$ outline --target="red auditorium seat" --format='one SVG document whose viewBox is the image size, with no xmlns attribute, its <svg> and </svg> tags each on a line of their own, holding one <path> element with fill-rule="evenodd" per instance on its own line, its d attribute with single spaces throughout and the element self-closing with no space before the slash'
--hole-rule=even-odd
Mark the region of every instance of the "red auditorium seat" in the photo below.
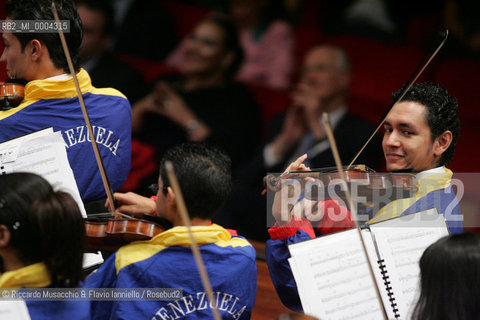
<svg viewBox="0 0 480 320">
<path fill-rule="evenodd" d="M 163 63 L 142 58 L 132 56 L 124 54 L 117 54 L 116 56 L 123 61 L 136 69 L 143 75 L 145 82 L 149 83 L 153 81 L 162 75 L 169 74 L 176 74 L 180 71 Z"/>
<path fill-rule="evenodd" d="M 186 3 L 176 0 L 160 0 L 162 4 L 168 12 L 172 17 L 175 22 L 175 26 L 177 38 L 179 41 L 189 34 L 192 29 L 209 13 L 211 12 L 209 9 L 202 7 Z"/>
<path fill-rule="evenodd" d="M 456 152 L 450 167 L 455 171 L 468 172 L 479 172 L 480 156 L 480 149 L 478 148 L 480 140 L 480 92 L 477 87 L 480 82 L 480 60 L 446 60 L 439 65 L 434 76 L 434 82 L 438 83 L 446 87 L 451 94 L 456 97 L 459 103 L 459 112 L 461 123 L 461 131 Z"/>
<path fill-rule="evenodd" d="M 351 92 L 353 96 L 363 99 L 367 99 L 385 105 L 387 108 L 391 101 L 391 93 L 398 89 L 406 83 L 424 55 L 423 51 L 419 49 L 395 45 L 388 45 L 377 41 L 366 39 L 347 36 L 328 38 L 325 43 L 336 45 L 344 49 L 351 58 L 353 66 L 353 80 Z M 421 77 L 420 81 L 429 79 L 429 75 L 430 69 Z"/>
<path fill-rule="evenodd" d="M 462 122 L 462 123 L 471 122 L 474 124 L 478 124 L 480 120 L 480 90 L 478 90 L 478 85 L 480 82 L 480 61 L 472 60 L 462 60 L 447 60 L 441 63 L 437 68 L 434 77 L 434 82 L 438 83 L 446 87 L 448 91 L 458 99 L 459 105 L 459 112 Z"/>
</svg>

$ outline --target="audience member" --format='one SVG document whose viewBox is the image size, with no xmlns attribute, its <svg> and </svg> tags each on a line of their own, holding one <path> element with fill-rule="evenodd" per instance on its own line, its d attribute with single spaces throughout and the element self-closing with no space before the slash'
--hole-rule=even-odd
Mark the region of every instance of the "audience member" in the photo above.
<svg viewBox="0 0 480 320">
<path fill-rule="evenodd" d="M 444 22 L 445 26 L 451 33 L 451 38 L 447 44 L 447 54 L 454 56 L 464 56 L 478 58 L 480 57 L 480 27 L 478 22 L 480 9 L 480 5 L 477 1 L 455 0 L 446 0 L 444 8 Z"/>
<path fill-rule="evenodd" d="M 117 35 L 114 47 L 114 52 L 122 53 L 154 60 L 162 61 L 175 48 L 177 41 L 175 27 L 172 18 L 159 0 L 110 0 L 114 8 L 114 13 L 115 23 L 117 30 Z"/>
<path fill-rule="evenodd" d="M 205 141 L 218 146 L 227 151 L 232 159 L 234 170 L 254 149 L 260 136 L 260 117 L 258 108 L 253 98 L 244 87 L 234 82 L 232 78 L 242 60 L 242 51 L 239 45 L 236 28 L 228 18 L 220 15 L 214 15 L 203 20 L 185 42 L 186 56 L 183 75 L 159 81 L 152 92 L 133 106 L 133 121 L 132 128 L 136 137 L 155 146 L 159 159 L 168 148 L 184 141 Z"/>
<path fill-rule="evenodd" d="M 245 58 L 236 76 L 239 81 L 258 84 L 273 88 L 282 89 L 289 88 L 295 63 L 294 50 L 294 36 L 292 28 L 287 22 L 277 19 L 270 13 L 274 12 L 273 7 L 279 3 L 268 0 L 229 0 L 229 11 L 237 26 L 242 47 L 245 53 Z M 167 60 L 168 64 L 181 70 L 184 68 L 186 45 L 184 41 Z"/>
<path fill-rule="evenodd" d="M 111 51 L 111 46 L 114 39 L 114 33 L 115 29 L 113 17 L 113 9 L 109 2 L 90 0 L 76 0 L 77 10 L 82 21 L 83 35 L 82 44 L 80 48 L 80 62 L 83 68 L 89 73 L 93 85 L 99 87 L 112 87 L 120 91 L 125 94 L 132 104 L 143 95 L 144 82 L 141 74 L 132 67 L 117 58 Z"/>
</svg>

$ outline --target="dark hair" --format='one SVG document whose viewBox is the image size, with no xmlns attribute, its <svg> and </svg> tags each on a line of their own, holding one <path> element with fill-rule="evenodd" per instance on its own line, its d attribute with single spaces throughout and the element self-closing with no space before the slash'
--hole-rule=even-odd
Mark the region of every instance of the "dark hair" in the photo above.
<svg viewBox="0 0 480 320">
<path fill-rule="evenodd" d="M 452 141 L 448 149 L 442 155 L 439 161 L 439 165 L 447 165 L 453 157 L 460 129 L 460 121 L 458 117 L 458 103 L 456 98 L 450 95 L 444 87 L 431 83 L 415 83 L 409 90 L 401 101 L 407 101 L 419 103 L 425 106 L 427 111 L 426 116 L 427 123 L 430 129 L 432 142 L 444 132 L 448 130 L 452 132 Z M 400 89 L 392 95 L 394 102 L 398 99 L 403 89 Z"/>
<path fill-rule="evenodd" d="M 420 259 L 421 283 L 421 294 L 414 310 L 413 319 L 422 320 L 449 320 L 478 319 L 480 314 L 480 305 L 477 300 L 480 295 L 480 235 L 476 234 L 465 233 L 452 235 L 442 238 L 427 248 Z"/>
<path fill-rule="evenodd" d="M 41 262 L 45 263 L 50 274 L 52 287 L 75 287 L 83 278 L 82 269 L 85 235 L 85 228 L 81 213 L 76 203 L 69 194 L 59 191 L 55 192 L 47 181 L 38 175 L 30 173 L 14 173 L 0 176 L 0 223 L 8 228 L 11 234 L 10 244 L 17 249 L 21 255 L 19 259 L 26 264 Z"/>
<path fill-rule="evenodd" d="M 104 22 L 102 31 L 103 35 L 114 35 L 115 33 L 114 10 L 112 5 L 109 1 L 89 0 L 75 0 L 76 6 L 78 7 L 82 5 L 90 10 L 95 11 L 100 13 L 103 17 Z"/>
<path fill-rule="evenodd" d="M 196 217 L 204 219 L 210 219 L 222 206 L 225 202 L 231 190 L 231 174 L 230 170 L 231 164 L 230 158 L 222 151 L 214 147 L 201 143 L 184 143 L 167 151 L 163 157 L 160 164 L 160 176 L 164 186 L 168 186 L 169 182 L 165 167 L 165 162 L 169 161 L 173 163 L 174 168 L 190 217 L 192 218 Z"/>
<path fill-rule="evenodd" d="M 82 40 L 82 28 L 81 21 L 75 6 L 72 0 L 54 0 L 60 20 L 70 20 L 70 32 L 64 33 L 68 46 L 74 68 L 78 71 L 78 65 L 79 51 Z M 54 20 L 52 9 L 52 0 L 8 0 L 5 8 L 7 17 L 13 20 Z M 19 40 L 23 51 L 28 43 L 32 40 L 37 39 L 48 48 L 49 55 L 55 67 L 63 70 L 68 73 L 70 72 L 68 66 L 61 42 L 59 34 L 55 32 L 50 33 L 13 33 Z"/>
<path fill-rule="evenodd" d="M 234 55 L 234 59 L 230 65 L 227 68 L 225 72 L 227 78 L 232 78 L 238 70 L 242 64 L 244 59 L 244 53 L 239 40 L 238 30 L 234 22 L 227 15 L 216 13 L 206 17 L 199 23 L 212 23 L 216 25 L 222 29 L 224 34 L 223 44 L 226 51 L 231 51 Z"/>
</svg>

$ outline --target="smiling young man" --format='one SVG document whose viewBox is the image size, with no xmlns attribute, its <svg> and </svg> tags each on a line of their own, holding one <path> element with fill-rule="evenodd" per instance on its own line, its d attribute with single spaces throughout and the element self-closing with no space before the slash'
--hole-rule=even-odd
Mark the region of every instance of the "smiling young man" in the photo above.
<svg viewBox="0 0 480 320">
<path fill-rule="evenodd" d="M 78 101 L 73 79 L 68 67 L 59 36 L 56 32 L 46 33 L 19 33 L 3 32 L 2 37 L 5 47 L 0 60 L 6 63 L 8 77 L 27 81 L 23 102 L 17 107 L 0 111 L 0 142 L 11 139 L 49 127 L 62 133 L 67 153 L 82 199 L 87 202 L 103 198 L 105 193 L 81 109 Z M 131 109 L 130 104 L 123 94 L 113 88 L 99 89 L 92 86 L 88 73 L 83 69 L 78 68 L 79 51 L 82 40 L 82 26 L 78 13 L 72 0 L 55 0 L 60 19 L 70 21 L 70 29 L 65 35 L 82 94 L 93 126 L 93 131 L 111 183 L 114 190 L 119 189 L 126 179 L 130 169 L 131 147 Z M 54 20 L 50 0 L 8 0 L 5 7 L 7 20 Z"/>
<path fill-rule="evenodd" d="M 385 131 L 382 144 L 388 171 L 411 170 L 416 176 L 418 189 L 413 197 L 394 201 L 382 208 L 369 223 L 381 221 L 386 219 L 435 207 L 437 211 L 445 216 L 450 232 L 455 233 L 462 232 L 463 228 L 460 210 L 457 199 L 451 185 L 452 172 L 445 167 L 450 161 L 453 156 L 460 128 L 460 122 L 458 118 L 458 104 L 456 99 L 448 94 L 444 88 L 433 84 L 425 83 L 420 83 L 414 85 L 407 93 L 401 102 L 396 104 L 389 113 L 384 124 Z M 394 99 L 401 93 L 395 92 Z"/>
<path fill-rule="evenodd" d="M 456 196 L 451 185 L 452 172 L 445 167 L 453 156 L 460 127 L 458 116 L 458 103 L 443 87 L 429 83 L 416 83 L 407 93 L 402 100 L 394 106 L 387 116 L 384 126 L 385 131 L 382 144 L 388 171 L 410 171 L 416 174 L 418 189 L 413 197 L 392 201 L 381 209 L 367 224 L 402 215 L 433 208 L 446 217 L 448 227 L 451 233 L 459 233 L 463 231 L 462 217 Z M 298 311 L 302 309 L 295 282 L 288 262 L 289 254 L 288 245 L 313 238 L 315 233 L 309 220 L 293 217 L 289 223 L 278 221 L 276 225 L 268 230 L 272 239 L 267 241 L 266 256 L 272 281 L 282 302 L 291 309 Z M 338 214 L 342 209 L 335 200 L 327 200 L 320 206 L 324 212 L 322 225 L 329 224 L 329 211 Z M 307 170 L 303 162 L 307 156 L 304 155 L 291 164 L 287 170 Z M 354 227 L 348 214 L 346 219 L 335 223 L 335 229 L 340 230 Z M 392 94 L 395 101 L 400 94 L 400 90 Z"/>
</svg>

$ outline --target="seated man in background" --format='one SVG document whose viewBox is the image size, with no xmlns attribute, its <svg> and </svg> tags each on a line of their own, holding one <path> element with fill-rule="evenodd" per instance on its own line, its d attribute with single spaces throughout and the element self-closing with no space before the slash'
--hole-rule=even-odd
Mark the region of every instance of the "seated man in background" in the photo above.
<svg viewBox="0 0 480 320">
<path fill-rule="evenodd" d="M 388 171 L 412 170 L 416 175 L 418 189 L 413 197 L 395 200 L 383 207 L 369 223 L 385 220 L 397 216 L 434 208 L 446 218 L 450 233 L 461 233 L 463 229 L 462 217 L 456 196 L 451 184 L 452 172 L 445 167 L 453 157 L 460 126 L 457 100 L 442 87 L 427 83 L 417 83 L 411 88 L 400 102 L 396 103 L 387 116 L 384 124 L 383 149 Z M 302 309 L 294 279 L 287 260 L 290 256 L 288 252 L 288 245 L 316 237 L 309 220 L 287 214 L 288 218 L 284 220 L 278 206 L 280 192 L 277 192 L 275 205 L 272 212 L 277 221 L 276 225 L 268 230 L 271 236 L 266 246 L 267 260 L 272 280 L 283 303 L 288 307 L 297 311 Z M 323 210 L 323 219 L 318 225 L 330 225 L 331 214 L 337 215 L 343 209 L 335 200 L 328 200 L 317 205 L 319 210 Z M 303 155 L 290 165 L 285 171 L 302 170 L 309 170 L 303 163 L 307 156 Z M 335 228 L 339 230 L 354 227 L 349 213 L 344 219 L 335 223 Z M 399 97 L 401 89 L 393 94 L 394 101 Z"/>
<path fill-rule="evenodd" d="M 17 107 L 7 110 L 0 110 L 0 142 L 11 139 L 49 127 L 62 133 L 68 157 L 82 200 L 86 202 L 97 200 L 105 196 L 105 192 L 92 147 L 73 81 L 61 43 L 59 35 L 55 33 L 18 33 L 4 32 L 2 37 L 6 47 L 0 60 L 6 62 L 7 71 L 10 78 L 23 79 L 27 81 L 23 102 Z M 66 32 L 65 36 L 83 97 L 90 117 L 96 141 L 113 189 L 117 191 L 125 181 L 130 168 L 131 150 L 131 106 L 125 96 L 114 88 L 98 89 L 92 86 L 88 72 L 78 67 L 79 50 L 82 39 L 81 21 L 74 4 L 72 0 L 55 0 L 60 20 L 70 20 L 70 32 Z M 11 0 L 6 3 L 7 20 L 54 20 L 50 1 L 24 0 Z"/>
<path fill-rule="evenodd" d="M 115 35 L 115 31 L 113 9 L 111 4 L 107 1 L 83 0 L 76 0 L 77 10 L 82 21 L 83 31 L 83 35 L 82 44 L 80 48 L 80 61 L 81 65 L 90 75 L 93 85 L 99 87 L 112 87 L 124 93 L 132 104 L 140 98 L 143 94 L 144 83 L 142 75 L 132 67 L 120 60 L 111 53 L 111 48 Z"/>
<path fill-rule="evenodd" d="M 322 113 L 326 111 L 329 115 L 341 158 L 345 162 L 350 162 L 366 141 L 373 130 L 372 126 L 365 120 L 349 113 L 347 103 L 348 92 L 351 81 L 351 67 L 349 59 L 345 52 L 338 47 L 323 45 L 315 47 L 308 52 L 304 60 L 300 80 L 292 94 L 292 106 L 282 115 L 273 119 L 270 125 L 268 142 L 242 169 L 242 173 L 238 175 L 243 179 L 241 185 L 234 185 L 234 192 L 238 197 L 227 203 L 230 221 L 222 224 L 234 226 L 243 234 L 256 239 L 264 239 L 268 236 L 265 229 L 266 224 L 265 199 L 260 194 L 263 187 L 261 182 L 266 172 L 281 172 L 294 160 L 303 154 L 308 153 L 308 167 L 313 168 L 322 168 L 335 166 L 333 156 L 321 122 Z M 357 159 L 356 163 L 366 165 L 371 168 L 379 167 L 381 156 L 380 139 L 375 138 L 362 155 Z M 249 217 L 245 218 L 247 212 Z"/>
<path fill-rule="evenodd" d="M 191 221 L 193 234 L 203 257 L 220 314 L 223 319 L 249 319 L 254 305 L 256 290 L 256 275 L 255 250 L 244 238 L 232 235 L 219 225 L 210 224 L 211 217 L 221 208 L 229 193 L 231 184 L 230 159 L 222 152 L 202 144 L 186 143 L 173 148 L 166 152 L 161 162 L 156 201 L 133 193 L 114 194 L 119 206 L 117 211 L 138 215 L 156 212 L 161 217 L 171 222 L 174 227 L 159 234 L 147 241 L 139 241 L 122 247 L 113 255 L 94 273 L 85 280 L 85 287 L 94 288 L 177 288 L 183 290 L 182 299 L 167 301 L 98 301 L 92 303 L 92 319 L 120 318 L 125 319 L 166 319 L 188 314 L 194 318 L 212 318 L 211 310 L 190 248 L 191 244 L 188 234 L 180 215 L 176 200 L 176 195 L 169 183 L 164 163 L 169 160 L 173 164 Z"/>
</svg>

